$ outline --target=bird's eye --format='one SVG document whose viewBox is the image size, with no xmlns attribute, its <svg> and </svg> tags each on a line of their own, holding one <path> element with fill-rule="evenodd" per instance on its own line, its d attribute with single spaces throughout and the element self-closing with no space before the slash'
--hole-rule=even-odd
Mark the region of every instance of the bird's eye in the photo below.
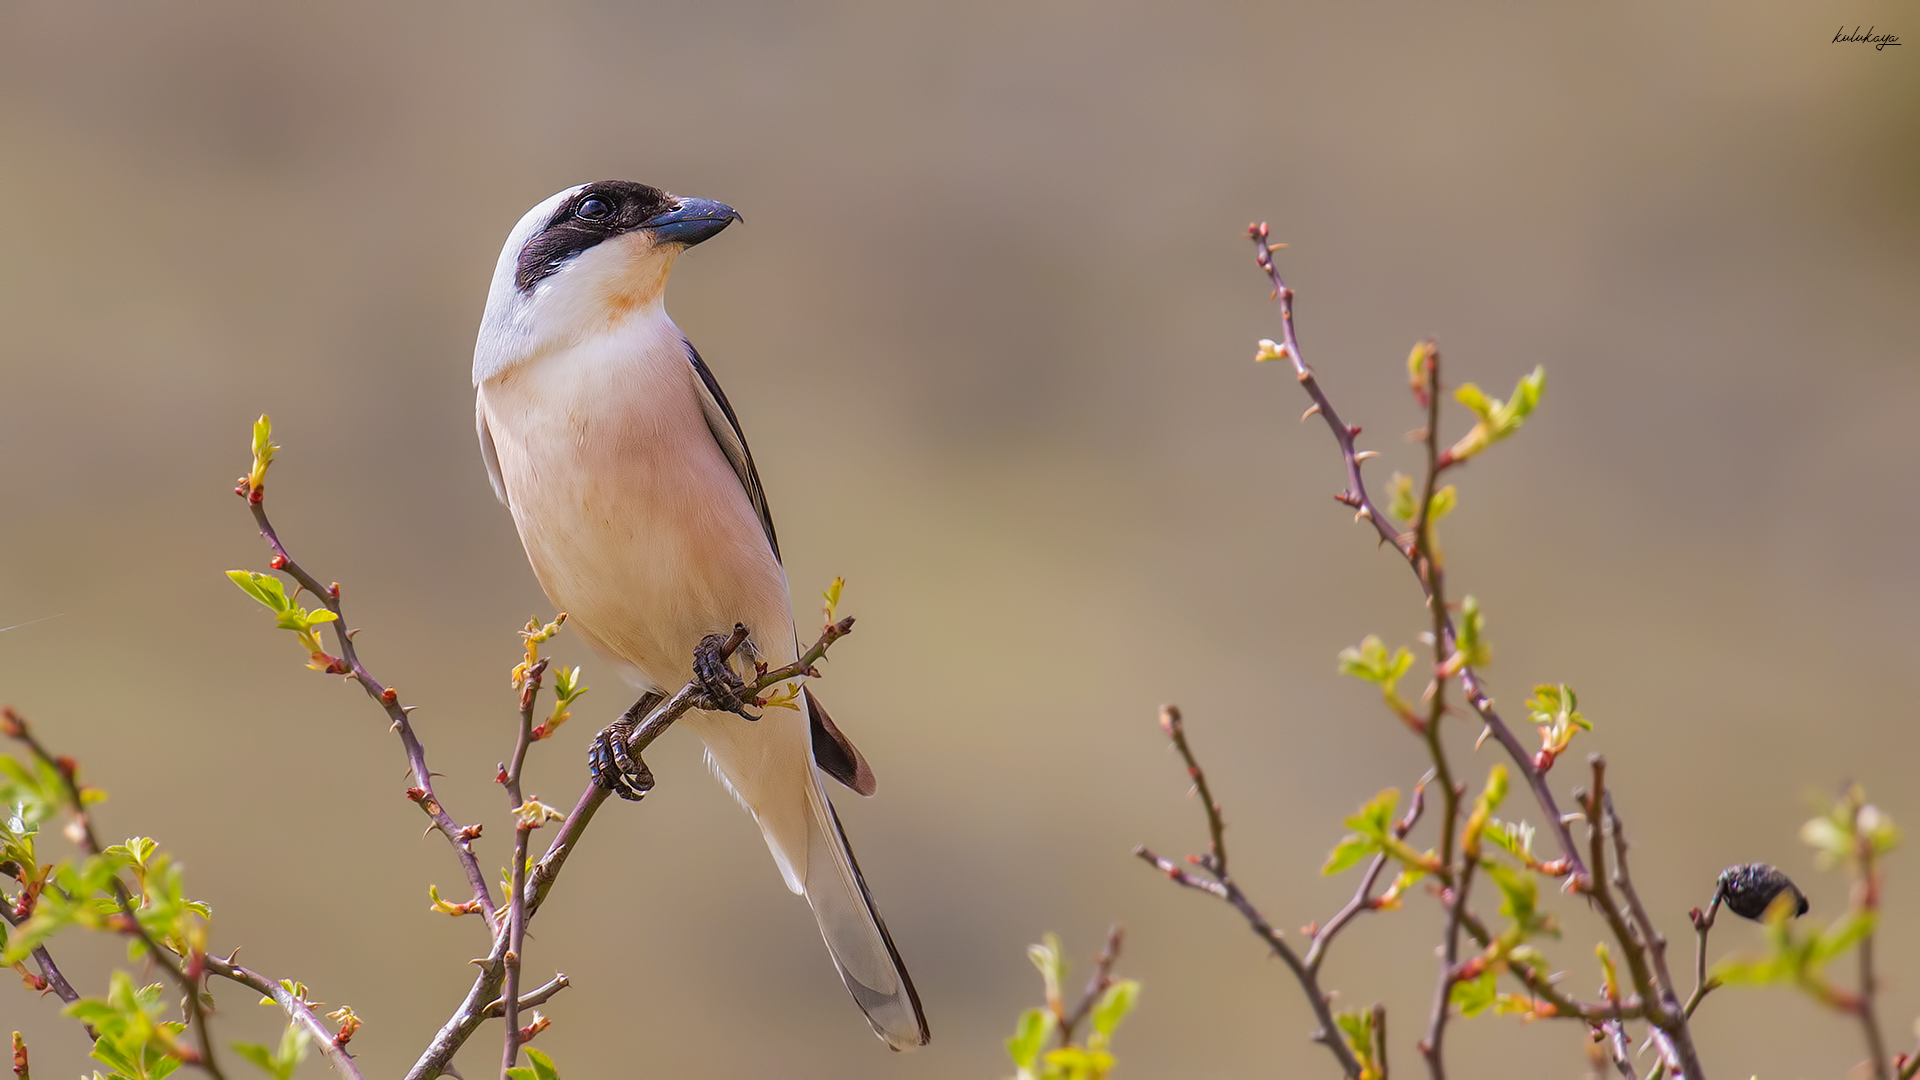
<svg viewBox="0 0 1920 1080">
<path fill-rule="evenodd" d="M 579 218 L 589 221 L 601 221 L 609 217 L 612 212 L 612 206 L 607 200 L 598 196 L 592 196 L 582 202 L 576 212 Z"/>
</svg>

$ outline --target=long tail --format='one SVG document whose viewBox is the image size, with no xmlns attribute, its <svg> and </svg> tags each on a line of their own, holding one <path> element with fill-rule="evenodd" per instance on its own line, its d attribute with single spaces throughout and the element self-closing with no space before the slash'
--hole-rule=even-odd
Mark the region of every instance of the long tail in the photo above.
<svg viewBox="0 0 1920 1080">
<path fill-rule="evenodd" d="M 867 888 L 812 757 L 804 714 L 774 710 L 751 726 L 736 717 L 694 714 L 716 771 L 756 819 L 789 888 L 807 898 L 841 978 L 877 1034 L 894 1050 L 911 1050 L 929 1042 L 929 1028 L 915 988 Z"/>
</svg>

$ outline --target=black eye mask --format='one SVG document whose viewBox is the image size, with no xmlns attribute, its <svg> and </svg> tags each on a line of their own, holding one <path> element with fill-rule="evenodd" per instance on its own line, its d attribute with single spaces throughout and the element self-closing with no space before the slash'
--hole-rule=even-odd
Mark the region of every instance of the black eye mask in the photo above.
<svg viewBox="0 0 1920 1080">
<path fill-rule="evenodd" d="M 562 202 L 548 222 L 522 249 L 516 265 L 515 284 L 520 292 L 530 292 L 538 282 L 558 271 L 568 260 L 606 240 L 630 231 L 674 206 L 673 200 L 663 190 L 631 181 L 604 181 L 589 184 Z M 605 203 L 609 211 L 590 220 L 581 216 L 581 208 L 591 199 Z"/>
</svg>

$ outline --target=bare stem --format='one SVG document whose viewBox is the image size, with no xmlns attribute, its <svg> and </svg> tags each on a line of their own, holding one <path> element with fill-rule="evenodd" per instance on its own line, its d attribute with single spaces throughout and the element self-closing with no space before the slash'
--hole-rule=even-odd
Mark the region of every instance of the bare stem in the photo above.
<svg viewBox="0 0 1920 1080">
<path fill-rule="evenodd" d="M 342 673 L 359 683 L 368 695 L 383 708 L 400 738 L 411 769 L 418 802 L 431 819 L 434 828 L 447 839 L 461 865 L 489 924 L 495 919 L 496 908 L 487 882 L 471 846 L 472 832 L 462 827 L 446 812 L 434 789 L 432 772 L 428 767 L 424 749 L 409 720 L 410 707 L 403 705 L 396 690 L 379 682 L 359 660 L 349 625 L 342 608 L 338 583 L 325 587 L 293 559 L 277 535 L 264 509 L 264 491 L 247 492 L 244 483 L 239 491 L 245 496 L 259 531 L 274 553 L 274 567 L 286 573 L 337 617 L 332 623 Z"/>
<path fill-rule="evenodd" d="M 1182 718 L 1176 706 L 1163 706 L 1161 724 L 1181 754 L 1205 806 L 1210 838 L 1209 853 L 1189 859 L 1210 877 L 1199 876 L 1142 846 L 1135 849 L 1136 856 L 1165 873 L 1174 883 L 1221 898 L 1240 913 L 1256 935 L 1284 962 L 1301 986 L 1319 1024 L 1311 1039 L 1326 1046 L 1339 1062 L 1348 1077 L 1356 1080 L 1361 1074 L 1361 1064 L 1341 1036 L 1332 1014 L 1331 996 L 1320 987 L 1316 970 L 1309 968 L 1238 887 L 1226 870 L 1223 815 L 1205 784 L 1204 774 L 1186 739 Z"/>
<path fill-rule="evenodd" d="M 1059 1046 L 1064 1047 L 1071 1044 L 1075 1029 L 1087 1016 L 1113 983 L 1111 975 L 1112 969 L 1120 954 L 1124 933 L 1119 923 L 1110 927 L 1104 947 L 1096 959 L 1094 974 L 1089 980 L 1078 1004 L 1058 1020 Z"/>
<path fill-rule="evenodd" d="M 1723 900 L 1723 892 L 1717 888 L 1704 915 L 1698 908 L 1690 910 L 1690 919 L 1696 931 L 1697 939 L 1695 967 L 1695 987 L 1684 1007 L 1683 1013 L 1689 1020 L 1707 994 L 1719 985 L 1717 981 L 1710 980 L 1707 974 L 1707 950 L 1708 938 Z"/>
<path fill-rule="evenodd" d="M 44 980 L 50 990 L 65 1003 L 71 1004 L 81 997 L 60 971 L 47 949 L 42 946 L 36 948 L 31 954 L 40 970 L 40 978 Z M 0 895 L 0 919 L 4 919 L 10 926 L 18 926 L 23 920 L 16 919 L 13 914 L 13 903 Z"/>
<path fill-rule="evenodd" d="M 1859 986 L 1857 1012 L 1869 1050 L 1869 1061 L 1875 1080 L 1889 1080 L 1893 1075 L 1877 1016 L 1877 979 L 1874 963 L 1875 936 L 1873 930 L 1880 905 L 1881 883 L 1873 838 L 1860 825 L 1861 804 L 1855 800 L 1853 830 L 1856 840 L 1855 879 L 1853 885 L 1853 899 L 1856 909 L 1865 913 L 1868 929 L 1859 943 Z"/>
<path fill-rule="evenodd" d="M 190 1053 L 181 1055 L 217 1080 L 225 1080 L 213 1050 L 213 1044 L 200 996 L 200 977 L 193 970 L 204 957 L 181 957 L 157 942 L 139 920 L 133 896 L 116 873 L 110 881 L 120 912 L 119 929 L 140 941 L 150 957 L 182 990 L 187 1024 L 193 1029 L 199 1048 L 196 1061 Z M 54 756 L 33 734 L 23 718 L 9 707 L 5 712 L 6 732 L 27 747 L 30 753 L 60 778 L 66 808 L 72 817 L 78 844 L 88 856 L 98 856 L 103 852 L 86 805 L 73 762 Z M 43 950 L 36 950 L 36 959 L 45 955 Z M 48 956 L 43 971 L 52 963 Z"/>
<path fill-rule="evenodd" d="M 476 962 L 481 970 L 466 996 L 406 1075 L 406 1080 L 432 1080 L 447 1073 L 453 1057 L 488 1015 L 505 1015 L 508 1005 L 499 1001 L 509 968 L 510 939 L 511 932 L 496 933 L 489 956 Z M 611 795 L 608 789 L 589 783 L 564 821 L 545 853 L 513 888 L 515 893 L 526 897 L 523 924 L 534 917 L 600 806 Z M 697 681 L 690 681 L 671 697 L 655 705 L 627 739 L 630 753 L 638 755 L 688 711 L 712 706 Z M 854 620 L 849 616 L 823 628 L 819 639 L 793 664 L 767 672 L 748 684 L 748 692 L 756 696 L 782 682 L 819 675 L 813 666 L 834 643 L 851 632 Z M 737 627 L 720 654 L 724 660 L 748 637 L 746 627 Z M 516 867 L 526 866 L 525 850 L 517 842 Z"/>
<path fill-rule="evenodd" d="M 1384 542 L 1389 543 L 1407 560 L 1425 590 L 1428 584 L 1422 572 L 1419 548 L 1413 537 L 1397 532 L 1367 492 L 1361 473 L 1361 460 L 1354 444 L 1361 428 L 1343 423 L 1302 357 L 1295 334 L 1292 307 L 1293 291 L 1286 286 L 1274 262 L 1266 224 L 1249 227 L 1259 265 L 1271 280 L 1280 309 L 1285 352 L 1314 407 L 1308 412 L 1320 414 L 1339 445 L 1347 476 L 1348 489 L 1335 498 L 1356 510 L 1356 519 L 1369 521 Z M 1460 673 L 1462 691 L 1495 740 L 1500 743 L 1525 778 L 1557 840 L 1572 873 L 1585 876 L 1585 865 L 1543 772 L 1534 766 L 1531 755 L 1497 713 L 1474 669 L 1465 666 Z M 1437 642 L 1449 655 L 1455 648 L 1454 628 L 1442 605 L 1442 629 Z"/>
<path fill-rule="evenodd" d="M 1374 856 L 1352 898 L 1323 925 L 1317 928 L 1303 962 L 1310 971 L 1317 972 L 1334 937 L 1361 912 L 1374 910 L 1378 904 L 1371 892 L 1389 860 L 1385 854 Z M 1430 773 L 1414 786 L 1407 813 L 1392 827 L 1395 838 L 1404 839 L 1423 813 L 1425 788 L 1434 773 Z"/>
<path fill-rule="evenodd" d="M 517 1003 L 521 1010 L 533 1008 L 543 1004 L 571 985 L 567 976 L 563 973 L 559 973 L 550 981 L 520 997 Z M 481 1015 L 482 1019 L 502 1018 L 505 1013 L 505 1003 L 503 999 L 494 1001 L 483 1009 Z"/>
<path fill-rule="evenodd" d="M 205 960 L 206 971 L 246 986 L 270 998 L 286 1012 L 291 1022 L 305 1029 L 322 1052 L 336 1073 L 351 1080 L 363 1080 L 362 1074 L 344 1045 L 302 997 L 296 995 L 280 982 L 218 957 L 208 956 Z"/>
<path fill-rule="evenodd" d="M 527 918 L 527 865 L 530 832 L 541 823 L 522 815 L 516 823 L 514 853 L 507 913 L 509 942 L 504 958 L 505 971 L 502 1001 L 505 1023 L 502 1074 L 517 1064 L 521 1030 L 519 1021 L 520 973 Z M 521 781 L 522 771 L 528 750 L 533 741 L 533 714 L 548 661 L 541 658 L 522 675 L 518 733 L 512 757 L 503 770 L 504 783 L 511 807 L 517 814 L 525 804 Z"/>
<path fill-rule="evenodd" d="M 1443 940 L 1442 962 L 1426 1035 L 1418 1046 L 1428 1065 L 1430 1076 L 1437 1080 L 1444 1080 L 1446 1074 L 1443 1055 L 1445 1029 L 1452 1013 L 1451 992 L 1460 975 L 1459 940 L 1471 884 L 1478 861 L 1470 851 L 1465 853 L 1455 881 L 1450 888 L 1451 897 Z"/>
</svg>

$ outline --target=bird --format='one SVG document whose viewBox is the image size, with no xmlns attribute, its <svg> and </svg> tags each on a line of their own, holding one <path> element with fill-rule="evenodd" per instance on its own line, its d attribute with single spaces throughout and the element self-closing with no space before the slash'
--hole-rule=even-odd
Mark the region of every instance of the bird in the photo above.
<svg viewBox="0 0 1920 1080">
<path fill-rule="evenodd" d="M 474 351 L 478 442 L 494 494 L 509 510 L 535 575 L 549 599 L 599 656 L 644 694 L 628 720 L 694 676 L 702 640 L 742 625 L 750 630 L 744 652 L 777 667 L 799 658 L 787 581 L 766 496 L 735 412 L 713 373 L 664 308 L 664 289 L 678 256 L 742 219 L 729 205 L 618 179 L 570 186 L 530 209 L 509 233 L 495 268 Z M 828 776 L 867 796 L 876 787 L 871 767 L 825 711 L 810 686 L 798 710 L 771 708 L 753 722 L 726 712 L 692 710 L 679 721 L 702 738 L 710 768 L 757 822 L 787 888 L 808 900 L 836 968 L 877 1035 L 896 1051 L 926 1045 L 930 1030 L 916 990 L 867 887 L 824 785 Z M 594 776 L 625 797 L 638 798 L 652 783 L 642 764 L 639 776 Z"/>
</svg>

